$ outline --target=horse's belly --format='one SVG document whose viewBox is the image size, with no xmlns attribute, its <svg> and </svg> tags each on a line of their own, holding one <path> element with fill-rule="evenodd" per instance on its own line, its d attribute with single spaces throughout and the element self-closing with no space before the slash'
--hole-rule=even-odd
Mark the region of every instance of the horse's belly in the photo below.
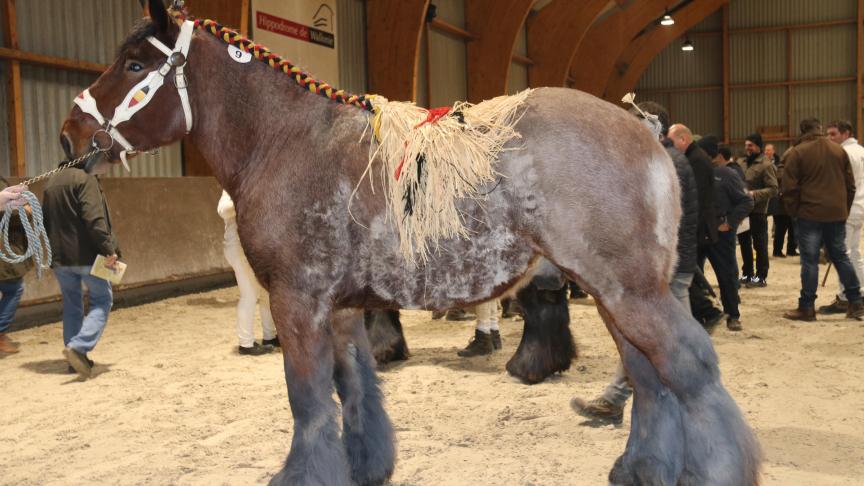
<svg viewBox="0 0 864 486">
<path fill-rule="evenodd" d="M 359 250 L 356 261 L 360 271 L 356 275 L 361 276 L 359 286 L 365 290 L 368 308 L 382 306 L 409 309 L 440 309 L 478 303 L 499 295 L 514 285 L 529 269 L 537 254 L 528 242 L 514 232 L 510 225 L 499 219 L 500 224 L 494 224 L 497 218 L 491 218 L 479 226 L 471 224 L 472 236 L 468 239 L 455 239 L 443 240 L 430 253 L 428 262 L 418 261 L 414 267 L 399 253 L 397 236 L 380 222 L 378 228 L 370 227 L 373 237 Z"/>
</svg>

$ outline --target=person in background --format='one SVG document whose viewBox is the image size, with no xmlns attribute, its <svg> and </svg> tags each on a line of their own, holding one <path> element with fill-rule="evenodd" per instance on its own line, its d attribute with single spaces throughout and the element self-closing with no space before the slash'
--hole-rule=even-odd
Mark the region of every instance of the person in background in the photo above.
<svg viewBox="0 0 864 486">
<path fill-rule="evenodd" d="M 64 354 L 71 368 L 85 379 L 91 376 L 94 364 L 88 355 L 95 347 L 103 334 L 113 302 L 111 282 L 91 275 L 90 271 L 98 255 L 104 256 L 109 267 L 116 265 L 120 252 L 112 227 L 108 206 L 98 177 L 79 168 L 68 168 L 51 177 L 45 188 L 42 202 L 45 227 L 53 253 L 52 269 L 62 293 Z M 89 309 L 85 316 L 82 287 L 82 283 L 87 288 Z"/>
<path fill-rule="evenodd" d="M 708 136 L 699 141 L 700 145 L 711 158 L 714 165 L 714 195 L 715 213 L 718 218 L 718 241 L 709 247 L 704 255 L 700 255 L 699 267 L 703 270 L 706 257 L 710 262 L 718 281 L 724 311 L 727 316 L 727 328 L 732 331 L 739 331 L 743 329 L 740 319 L 738 284 L 738 272 L 736 254 L 736 229 L 741 222 L 753 210 L 754 200 L 746 194 L 743 181 L 735 170 L 729 167 L 729 163 L 725 156 L 720 154 L 716 137 Z"/>
<path fill-rule="evenodd" d="M 20 263 L 12 264 L 0 261 L 0 353 L 10 354 L 19 352 L 18 346 L 9 339 L 7 332 L 13 321 L 24 289 L 23 277 L 34 266 L 31 258 Z M 11 217 L 9 234 L 10 246 L 16 254 L 23 254 L 26 250 L 27 244 L 26 235 L 16 210 Z M 0 176 L 0 213 L 5 212 L 7 203 L 18 200 L 21 191 L 25 190 L 25 186 L 14 186 L 10 188 L 6 180 Z"/>
<path fill-rule="evenodd" d="M 495 350 L 500 350 L 502 346 L 498 318 L 498 302 L 494 298 L 493 300 L 478 304 L 476 308 L 477 319 L 474 336 L 465 348 L 457 352 L 458 356 L 463 357 L 472 357 L 492 354 Z"/>
<path fill-rule="evenodd" d="M 845 241 L 846 222 L 856 194 L 855 181 L 847 152 L 822 134 L 822 124 L 816 119 L 805 119 L 800 124 L 801 136 L 793 148 L 784 156 L 785 170 L 783 185 L 783 201 L 789 214 L 797 219 L 801 270 L 801 291 L 797 308 L 783 314 L 783 318 L 799 321 L 816 321 L 815 302 L 817 297 L 819 252 L 824 243 L 841 281 L 848 304 L 846 311 L 846 317 L 860 320 L 864 315 L 860 284 L 846 250 Z"/>
<path fill-rule="evenodd" d="M 860 252 L 860 244 L 862 229 L 864 225 L 864 149 L 852 135 L 852 127 L 850 121 L 834 121 L 828 125 L 827 133 L 829 140 L 842 146 L 848 155 L 853 174 L 856 189 L 851 208 L 845 224 L 845 243 L 848 256 L 859 282 L 864 282 L 864 261 Z M 820 314 L 830 314 L 845 313 L 848 309 L 848 301 L 845 295 L 842 281 L 839 281 L 839 291 L 831 305 L 821 306 L 818 310 Z"/>
<path fill-rule="evenodd" d="M 237 229 L 236 213 L 232 199 L 227 192 L 223 191 L 217 207 L 218 213 L 225 223 L 224 244 L 224 254 L 226 259 L 233 268 L 240 295 L 237 307 L 237 322 L 236 327 L 239 343 L 238 350 L 239 354 L 256 356 L 271 353 L 275 346 L 280 346 L 270 309 L 269 300 L 269 294 L 260 286 L 246 257 L 242 247 Z M 253 328 L 256 305 L 259 307 L 263 332 L 263 339 L 261 345 L 255 341 Z"/>
<path fill-rule="evenodd" d="M 767 286 L 767 280 L 769 268 L 767 211 L 769 200 L 778 194 L 779 188 L 774 164 L 762 153 L 763 147 L 761 134 L 755 133 L 747 137 L 745 144 L 746 157 L 743 162 L 747 192 L 754 200 L 754 208 L 749 218 L 750 229 L 738 235 L 742 256 L 742 282 L 747 288 Z M 756 266 L 754 274 L 753 255 L 754 248 L 756 253 Z"/>
<path fill-rule="evenodd" d="M 781 202 L 782 194 L 778 192 L 778 195 L 769 201 L 768 214 L 772 216 L 774 221 L 773 230 L 773 250 L 772 254 L 774 257 L 783 258 L 797 255 L 797 248 L 795 238 L 794 225 L 791 217 L 787 214 L 784 206 Z M 765 147 L 765 155 L 774 164 L 779 187 L 782 187 L 782 179 L 785 167 L 781 158 L 777 155 L 773 144 L 767 144 Z M 786 255 L 783 253 L 784 241 L 787 249 Z"/>
</svg>

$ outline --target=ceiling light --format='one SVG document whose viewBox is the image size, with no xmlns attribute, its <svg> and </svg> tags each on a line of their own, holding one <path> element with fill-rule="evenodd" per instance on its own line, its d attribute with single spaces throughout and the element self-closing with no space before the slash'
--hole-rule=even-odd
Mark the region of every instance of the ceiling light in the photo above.
<svg viewBox="0 0 864 486">
<path fill-rule="evenodd" d="M 689 39 L 689 38 L 684 41 L 684 42 L 681 47 L 681 50 L 689 52 L 694 50 L 694 47 L 692 43 Z"/>
<path fill-rule="evenodd" d="M 667 26 L 669 26 L 674 25 L 675 21 L 669 13 L 667 8 L 664 16 L 662 17 L 660 21 L 660 25 Z"/>
</svg>

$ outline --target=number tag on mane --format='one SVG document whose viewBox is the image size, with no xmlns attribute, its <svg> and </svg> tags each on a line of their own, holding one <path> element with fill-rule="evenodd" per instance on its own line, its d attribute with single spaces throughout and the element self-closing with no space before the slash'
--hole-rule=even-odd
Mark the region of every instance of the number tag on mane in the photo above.
<svg viewBox="0 0 864 486">
<path fill-rule="evenodd" d="M 252 54 L 244 51 L 230 44 L 227 48 L 229 55 L 235 62 L 242 63 L 249 63 L 252 58 Z"/>
</svg>

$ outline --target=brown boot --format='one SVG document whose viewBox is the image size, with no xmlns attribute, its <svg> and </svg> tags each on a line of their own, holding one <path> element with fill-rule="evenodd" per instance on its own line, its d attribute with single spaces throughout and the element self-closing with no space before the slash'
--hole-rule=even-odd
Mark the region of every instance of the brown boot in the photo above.
<svg viewBox="0 0 864 486">
<path fill-rule="evenodd" d="M 846 313 L 846 317 L 850 319 L 854 319 L 861 320 L 864 318 L 864 302 L 859 301 L 852 303 L 850 302 Z"/>
<path fill-rule="evenodd" d="M 784 312 L 783 317 L 790 320 L 803 321 L 809 322 L 816 321 L 816 316 L 814 308 L 798 308 L 791 311 Z"/>
<path fill-rule="evenodd" d="M 601 397 L 587 402 L 579 397 L 573 397 L 570 403 L 572 409 L 578 414 L 584 417 L 596 420 L 607 421 L 620 424 L 623 419 L 623 406 L 612 403 Z"/>
<path fill-rule="evenodd" d="M 8 337 L 5 333 L 0 333 L 0 352 L 10 354 L 19 353 L 19 347 L 10 341 Z"/>
</svg>

